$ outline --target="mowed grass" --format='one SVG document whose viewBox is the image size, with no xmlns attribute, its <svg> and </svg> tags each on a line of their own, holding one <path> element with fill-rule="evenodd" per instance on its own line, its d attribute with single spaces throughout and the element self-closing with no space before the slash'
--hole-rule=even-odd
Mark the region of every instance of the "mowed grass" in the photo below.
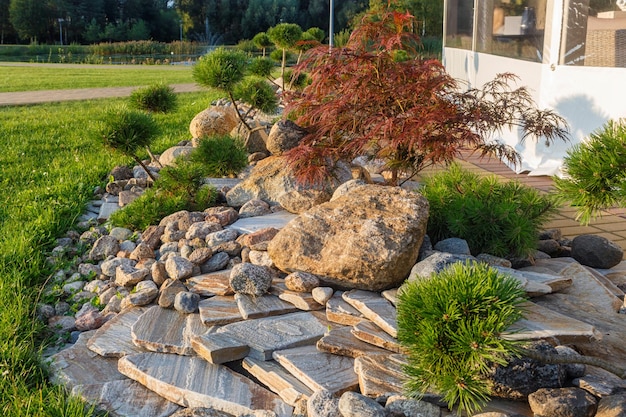
<svg viewBox="0 0 626 417">
<path fill-rule="evenodd" d="M 162 82 L 167 84 L 194 83 L 191 66 L 158 65 L 152 66 L 130 65 L 72 65 L 54 64 L 17 66 L 0 63 L 0 92 L 36 91 L 45 90 L 105 87 L 141 86 Z"/>
<path fill-rule="evenodd" d="M 36 305 L 39 292 L 44 282 L 53 271 L 45 262 L 46 254 L 53 247 L 55 238 L 62 236 L 72 227 L 91 198 L 95 186 L 104 185 L 107 173 L 117 164 L 130 163 L 128 159 L 105 150 L 99 140 L 92 133 L 93 125 L 100 116 L 104 107 L 126 101 L 123 99 L 96 100 L 45 105 L 0 108 L 0 214 L 0 416 L 85 416 L 93 414 L 80 401 L 68 397 L 62 388 L 48 384 L 46 370 L 41 360 L 41 352 L 46 343 L 45 326 L 36 319 Z M 207 107 L 219 95 L 213 92 L 179 94 L 179 107 L 173 114 L 155 116 L 163 132 L 154 143 L 153 151 L 160 152 L 182 140 L 189 139 L 188 125 L 193 116 Z"/>
</svg>

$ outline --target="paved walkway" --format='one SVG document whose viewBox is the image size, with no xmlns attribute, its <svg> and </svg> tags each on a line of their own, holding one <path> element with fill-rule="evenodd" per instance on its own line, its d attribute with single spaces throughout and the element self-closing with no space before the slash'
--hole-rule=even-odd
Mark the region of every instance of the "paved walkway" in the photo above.
<svg viewBox="0 0 626 417">
<path fill-rule="evenodd" d="M 563 236 L 571 238 L 581 234 L 596 234 L 606 237 L 626 250 L 626 209 L 613 209 L 604 211 L 601 217 L 593 221 L 587 226 L 581 226 L 579 222 L 575 220 L 576 208 L 569 206 L 564 206 L 553 220 L 546 225 L 546 229 L 555 228 L 561 229 Z M 114 87 L 110 88 L 98 88 L 67 90 L 60 90 L 25 92 L 0 93 L 0 106 L 33 104 L 74 100 L 81 100 L 114 97 L 122 97 L 129 96 L 136 87 Z M 464 154 L 462 163 L 467 168 L 482 175 L 495 174 L 506 179 L 516 179 L 525 184 L 546 192 L 553 189 L 553 182 L 549 176 L 530 176 L 522 174 L 516 174 L 506 165 L 495 159 L 480 158 L 474 155 Z M 189 92 L 200 91 L 200 87 L 195 84 L 171 84 L 175 92 Z"/>
</svg>

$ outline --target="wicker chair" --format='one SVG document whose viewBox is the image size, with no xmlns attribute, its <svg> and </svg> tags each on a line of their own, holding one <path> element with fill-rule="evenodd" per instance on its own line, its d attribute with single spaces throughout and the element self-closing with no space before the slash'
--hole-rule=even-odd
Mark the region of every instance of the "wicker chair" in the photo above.
<svg viewBox="0 0 626 417">
<path fill-rule="evenodd" d="M 609 19 L 589 17 L 587 24 L 587 31 L 585 49 L 585 55 L 584 66 L 590 66 L 613 67 L 626 67 L 626 19 Z"/>
</svg>

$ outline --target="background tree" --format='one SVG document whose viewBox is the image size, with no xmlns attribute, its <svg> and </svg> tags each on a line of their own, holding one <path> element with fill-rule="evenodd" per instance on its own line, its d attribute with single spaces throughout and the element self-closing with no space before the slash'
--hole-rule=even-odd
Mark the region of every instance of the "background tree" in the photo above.
<svg viewBox="0 0 626 417">
<path fill-rule="evenodd" d="M 262 50 L 262 56 L 265 57 L 266 55 L 266 49 L 272 46 L 273 44 L 266 33 L 264 32 L 259 32 L 254 36 L 252 40 L 254 44 L 257 48 Z"/>
<path fill-rule="evenodd" d="M 284 88 L 285 79 L 286 53 L 288 49 L 293 49 L 302 36 L 302 30 L 299 25 L 291 23 L 281 23 L 269 29 L 267 32 L 269 38 L 278 48 L 282 49 L 281 76 L 283 80 L 283 86 Z"/>
<path fill-rule="evenodd" d="M 12 25 L 17 32 L 20 38 L 25 39 L 29 39 L 32 44 L 39 38 L 45 38 L 50 22 L 52 18 L 51 13 L 52 9 L 47 1 L 35 0 L 10 0 L 9 11 L 9 18 Z"/>
<path fill-rule="evenodd" d="M 366 15 L 353 32 L 345 48 L 334 48 L 329 52 L 327 47 L 314 48 L 298 70 L 310 72 L 311 84 L 302 94 L 288 95 L 287 112 L 297 118 L 297 123 L 310 130 L 299 146 L 286 153 L 293 169 L 299 173 L 300 180 L 318 182 L 328 176 L 326 161 L 349 160 L 362 155 L 385 160 L 390 174 L 389 184 L 398 184 L 400 172 L 406 172 L 407 178 L 430 165 L 451 162 L 463 147 L 479 150 L 485 154 L 492 153 L 513 163 L 519 162 L 519 156 L 512 147 L 492 139 L 503 128 L 520 128 L 525 137 L 544 137 L 547 143 L 558 138 L 566 139 L 567 131 L 564 119 L 552 111 L 538 110 L 526 88 L 512 88 L 509 84 L 516 80 L 512 74 L 503 74 L 479 89 L 460 90 L 456 81 L 446 73 L 440 61 L 422 59 L 419 55 L 419 38 L 411 32 L 414 20 L 411 14 L 388 10 L 382 13 Z M 398 62 L 397 56 L 409 58 Z"/>
</svg>

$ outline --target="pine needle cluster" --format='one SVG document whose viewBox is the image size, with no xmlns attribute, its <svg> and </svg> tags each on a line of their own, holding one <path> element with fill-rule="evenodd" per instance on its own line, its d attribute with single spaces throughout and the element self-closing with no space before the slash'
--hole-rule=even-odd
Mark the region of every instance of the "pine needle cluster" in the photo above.
<svg viewBox="0 0 626 417">
<path fill-rule="evenodd" d="M 442 395 L 450 408 L 458 405 L 458 411 L 471 413 L 480 409 L 489 397 L 489 383 L 485 377 L 493 364 L 506 365 L 510 357 L 516 354 L 518 342 L 501 338 L 501 334 L 511 325 L 523 317 L 519 305 L 523 300 L 524 292 L 517 280 L 494 269 L 485 264 L 475 263 L 457 263 L 428 279 L 409 281 L 401 288 L 397 310 L 398 338 L 408 353 L 408 364 L 405 369 L 407 380 L 405 388 L 409 396 L 418 398 L 428 391 L 434 391 Z"/>
<path fill-rule="evenodd" d="M 626 206 L 626 119 L 608 121 L 601 129 L 592 133 L 586 142 L 575 145 L 568 151 L 563 163 L 564 178 L 554 178 L 557 194 L 577 207 L 577 220 L 584 224 L 588 224 L 590 220 L 597 217 L 601 210 L 616 206 Z"/>
</svg>

